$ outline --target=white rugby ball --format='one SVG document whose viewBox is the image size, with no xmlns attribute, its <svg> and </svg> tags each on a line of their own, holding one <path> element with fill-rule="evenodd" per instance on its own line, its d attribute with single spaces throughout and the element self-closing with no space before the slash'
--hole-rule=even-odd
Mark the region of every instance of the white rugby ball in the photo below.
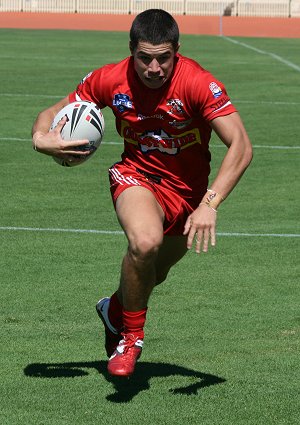
<svg viewBox="0 0 300 425">
<path fill-rule="evenodd" d="M 87 101 L 78 101 L 69 104 L 60 110 L 54 119 L 49 130 L 53 130 L 64 116 L 67 116 L 67 121 L 61 131 L 61 137 L 67 141 L 87 139 L 89 140 L 89 144 L 82 146 L 74 147 L 74 150 L 83 151 L 90 150 L 91 154 L 84 156 L 73 156 L 80 159 L 73 162 L 67 161 L 64 159 L 53 156 L 53 159 L 59 164 L 63 166 L 75 166 L 83 163 L 94 154 L 101 143 L 104 134 L 105 124 L 103 115 L 99 107 L 95 103 Z"/>
</svg>

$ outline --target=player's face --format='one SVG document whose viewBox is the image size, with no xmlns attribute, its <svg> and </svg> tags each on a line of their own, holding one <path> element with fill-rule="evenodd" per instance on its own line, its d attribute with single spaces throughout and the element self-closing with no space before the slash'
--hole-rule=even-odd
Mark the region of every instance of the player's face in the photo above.
<svg viewBox="0 0 300 425">
<path fill-rule="evenodd" d="M 153 45 L 147 42 L 139 42 L 137 48 L 132 53 L 134 59 L 135 69 L 140 79 L 147 87 L 155 89 L 160 88 L 169 78 L 172 72 L 174 64 L 174 59 L 177 49 L 175 52 L 171 43 L 165 43 L 158 45 Z"/>
</svg>

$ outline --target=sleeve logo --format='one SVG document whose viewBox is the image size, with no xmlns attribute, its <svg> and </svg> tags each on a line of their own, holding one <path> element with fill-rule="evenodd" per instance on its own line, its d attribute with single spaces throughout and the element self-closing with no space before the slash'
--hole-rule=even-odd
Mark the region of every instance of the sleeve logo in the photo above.
<svg viewBox="0 0 300 425">
<path fill-rule="evenodd" d="M 218 83 L 212 82 L 209 85 L 209 89 L 210 89 L 212 93 L 214 98 L 217 98 L 221 96 L 222 94 L 222 89 L 216 84 Z"/>
</svg>

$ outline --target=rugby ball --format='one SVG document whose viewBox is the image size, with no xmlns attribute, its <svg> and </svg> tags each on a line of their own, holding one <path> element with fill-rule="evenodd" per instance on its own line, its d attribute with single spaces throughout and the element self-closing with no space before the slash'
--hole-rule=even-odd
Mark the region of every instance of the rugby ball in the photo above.
<svg viewBox="0 0 300 425">
<path fill-rule="evenodd" d="M 54 129 L 60 120 L 65 116 L 67 117 L 67 121 L 61 131 L 61 136 L 64 140 L 68 141 L 85 139 L 89 139 L 89 144 L 84 146 L 74 147 L 74 150 L 83 151 L 90 150 L 91 154 L 84 156 L 74 156 L 77 161 L 72 162 L 53 156 L 53 159 L 60 165 L 69 167 L 81 164 L 92 156 L 100 145 L 104 134 L 105 124 L 103 115 L 99 107 L 95 103 L 87 101 L 78 101 L 69 104 L 60 110 L 51 124 L 50 131 Z"/>
</svg>

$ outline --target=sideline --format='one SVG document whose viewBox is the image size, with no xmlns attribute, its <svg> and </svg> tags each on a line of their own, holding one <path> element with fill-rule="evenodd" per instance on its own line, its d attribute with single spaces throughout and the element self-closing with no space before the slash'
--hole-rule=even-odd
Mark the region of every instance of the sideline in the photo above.
<svg viewBox="0 0 300 425">
<path fill-rule="evenodd" d="M 280 150 L 291 150 L 296 149 L 296 150 L 300 149 L 300 146 L 292 146 L 272 145 L 252 145 L 253 148 L 263 149 Z M 27 142 L 31 142 L 32 140 L 33 139 L 26 138 L 6 137 L 0 137 L 0 142 L 3 141 L 12 141 Z M 122 146 L 124 141 L 116 142 L 102 141 L 101 144 L 106 145 L 117 145 Z M 224 144 L 212 144 L 211 143 L 210 148 L 224 148 Z"/>
<path fill-rule="evenodd" d="M 55 228 L 44 228 L 22 227 L 8 226 L 0 227 L 0 231 L 19 231 L 42 232 L 50 232 L 73 233 L 101 234 L 114 235 L 124 235 L 123 231 L 102 230 L 90 229 L 77 229 Z M 217 232 L 217 236 L 242 237 L 271 237 L 296 238 L 300 237 L 300 234 L 293 234 L 261 233 L 251 233 L 229 232 Z"/>
<path fill-rule="evenodd" d="M 246 100 L 232 99 L 232 100 L 234 104 L 238 103 L 245 104 L 266 105 L 276 106 L 276 105 L 280 106 L 284 105 L 289 106 L 295 106 L 300 105 L 300 100 L 299 102 L 291 101 L 270 101 L 250 100 Z M 15 93 L 1 93 L 0 91 L 0 97 L 31 97 L 38 98 L 61 99 L 66 95 L 51 95 L 45 94 Z"/>
<path fill-rule="evenodd" d="M 282 57 L 271 52 L 265 51 L 252 46 L 246 43 L 227 37 L 223 36 L 225 37 L 222 38 L 232 43 L 252 50 L 260 54 L 266 55 L 271 57 L 276 60 L 286 65 L 291 68 L 295 69 L 296 71 L 300 72 L 300 66 L 297 65 L 283 58 Z"/>
</svg>

